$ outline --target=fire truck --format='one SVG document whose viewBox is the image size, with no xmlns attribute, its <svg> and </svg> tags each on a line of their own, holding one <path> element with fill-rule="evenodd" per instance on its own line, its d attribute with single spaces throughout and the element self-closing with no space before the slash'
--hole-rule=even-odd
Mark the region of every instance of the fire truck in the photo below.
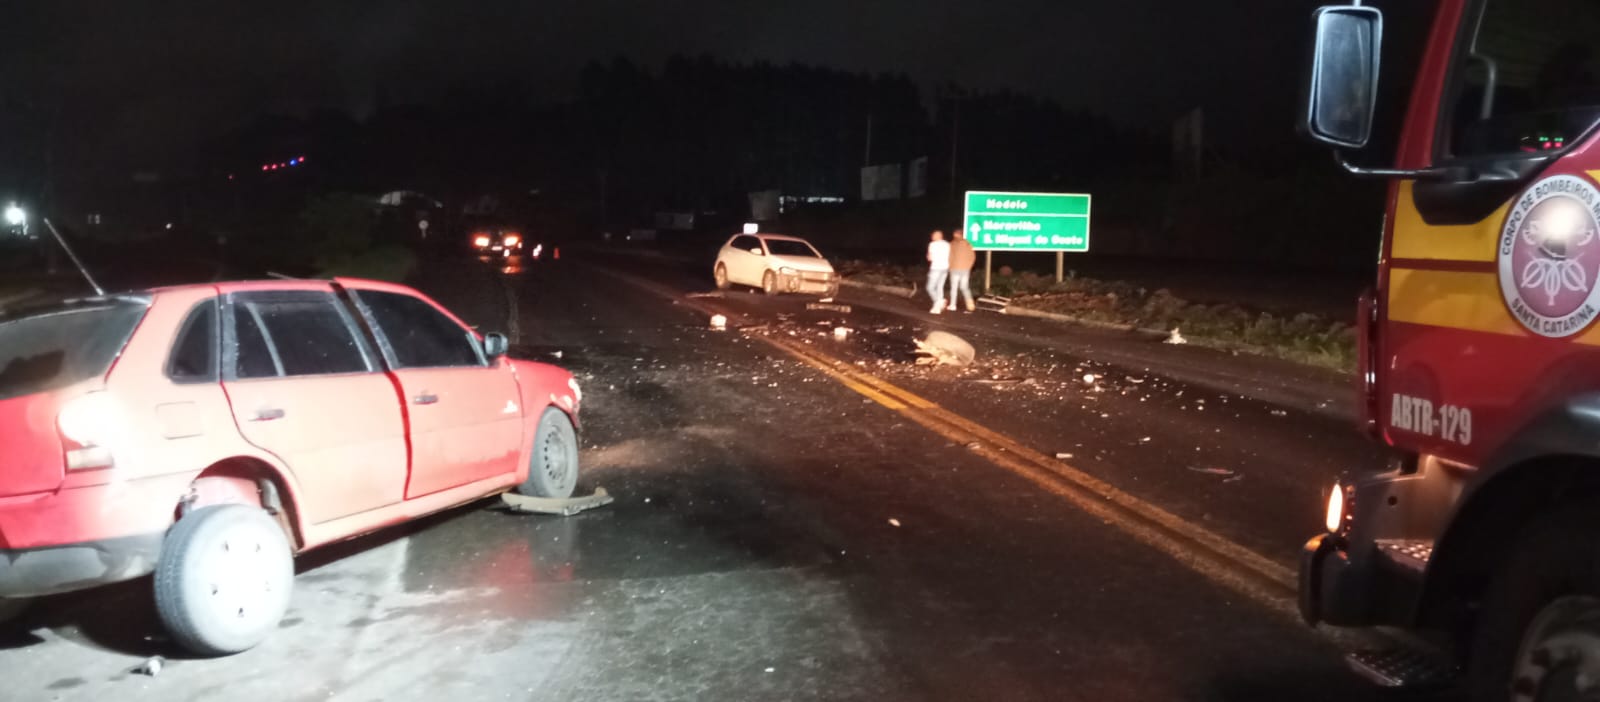
<svg viewBox="0 0 1600 702">
<path fill-rule="evenodd" d="M 1301 552 L 1299 609 L 1310 623 L 1376 628 L 1411 647 L 1350 657 L 1354 667 L 1386 685 L 1422 684 L 1451 676 L 1482 700 L 1600 699 L 1600 325 L 1600 41 L 1600 3 L 1593 0 L 1435 0 L 1392 162 L 1379 169 L 1351 164 L 1375 132 L 1384 13 L 1361 3 L 1317 9 L 1299 126 L 1308 137 L 1333 147 L 1340 165 L 1356 175 L 1389 179 L 1376 287 L 1360 301 L 1360 387 L 1364 429 L 1393 450 L 1386 467 L 1349 472 L 1328 494 L 1326 532 L 1311 539 Z"/>
</svg>

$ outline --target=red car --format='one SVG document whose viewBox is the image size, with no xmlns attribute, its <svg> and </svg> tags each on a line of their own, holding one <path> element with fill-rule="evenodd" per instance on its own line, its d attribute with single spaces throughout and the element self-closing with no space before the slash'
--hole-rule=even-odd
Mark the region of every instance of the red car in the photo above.
<svg viewBox="0 0 1600 702">
<path fill-rule="evenodd" d="M 195 285 L 84 299 L 0 317 L 0 600 L 77 590 L 154 573 L 156 611 L 175 640 L 199 654 L 220 655 L 246 650 L 264 639 L 288 608 L 296 554 L 511 489 L 537 496 L 570 497 L 577 479 L 579 387 L 571 374 L 555 366 L 506 358 L 507 339 L 495 333 L 481 337 L 436 303 L 410 288 L 371 281 L 338 279 Z"/>
</svg>

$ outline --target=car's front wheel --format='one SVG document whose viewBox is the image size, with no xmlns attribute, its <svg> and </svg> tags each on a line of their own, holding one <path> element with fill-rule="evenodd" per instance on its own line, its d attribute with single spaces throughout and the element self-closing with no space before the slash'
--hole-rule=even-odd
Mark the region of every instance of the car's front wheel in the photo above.
<svg viewBox="0 0 1600 702">
<path fill-rule="evenodd" d="M 714 269 L 714 279 L 717 290 L 727 290 L 730 286 L 730 282 L 725 264 L 718 262 Z"/>
<path fill-rule="evenodd" d="M 762 289 L 765 295 L 776 295 L 778 291 L 776 276 L 772 271 L 769 270 L 764 273 L 762 281 Z"/>
<path fill-rule="evenodd" d="M 567 415 L 554 408 L 546 408 L 536 428 L 528 477 L 518 488 L 518 492 L 528 496 L 550 498 L 566 498 L 571 496 L 575 490 L 578 473 L 578 447 L 575 429 Z"/>
<path fill-rule="evenodd" d="M 205 656 L 229 655 L 247 650 L 262 642 L 276 627 L 288 608 L 294 577 L 293 552 L 287 537 L 277 521 L 258 507 L 236 504 L 201 507 L 183 516 L 167 534 L 154 576 L 154 590 L 158 615 L 173 639 L 186 649 Z"/>
</svg>

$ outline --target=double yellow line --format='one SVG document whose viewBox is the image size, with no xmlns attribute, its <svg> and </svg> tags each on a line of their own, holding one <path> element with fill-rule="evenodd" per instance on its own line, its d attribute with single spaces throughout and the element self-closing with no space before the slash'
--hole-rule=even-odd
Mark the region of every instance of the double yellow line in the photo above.
<svg viewBox="0 0 1600 702">
<path fill-rule="evenodd" d="M 977 455 L 1033 483 L 1211 579 L 1268 608 L 1295 615 L 1293 601 L 1297 576 L 1288 568 L 1138 498 L 1084 472 L 949 411 L 934 402 L 892 384 L 818 350 L 786 339 L 755 335 L 760 339 L 809 365 L 852 390 L 958 444 L 966 445 Z"/>
</svg>

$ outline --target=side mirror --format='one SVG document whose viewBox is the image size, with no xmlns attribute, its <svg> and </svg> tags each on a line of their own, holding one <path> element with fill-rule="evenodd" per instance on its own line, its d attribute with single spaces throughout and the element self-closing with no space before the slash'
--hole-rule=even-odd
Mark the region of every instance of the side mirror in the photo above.
<svg viewBox="0 0 1600 702">
<path fill-rule="evenodd" d="M 752 254 L 760 256 L 765 254 L 761 247 L 754 247 L 749 250 Z"/>
<path fill-rule="evenodd" d="M 1382 12 L 1370 6 L 1331 6 L 1317 9 L 1314 14 L 1315 38 L 1308 74 L 1305 81 L 1300 128 L 1310 137 L 1324 143 L 1340 148 L 1360 148 L 1369 141 L 1374 117 L 1378 80 L 1382 27 Z"/>
<path fill-rule="evenodd" d="M 484 336 L 483 341 L 483 350 L 486 356 L 491 360 L 495 360 L 506 355 L 509 345 L 507 338 L 503 334 L 497 333 L 489 333 Z"/>
</svg>

